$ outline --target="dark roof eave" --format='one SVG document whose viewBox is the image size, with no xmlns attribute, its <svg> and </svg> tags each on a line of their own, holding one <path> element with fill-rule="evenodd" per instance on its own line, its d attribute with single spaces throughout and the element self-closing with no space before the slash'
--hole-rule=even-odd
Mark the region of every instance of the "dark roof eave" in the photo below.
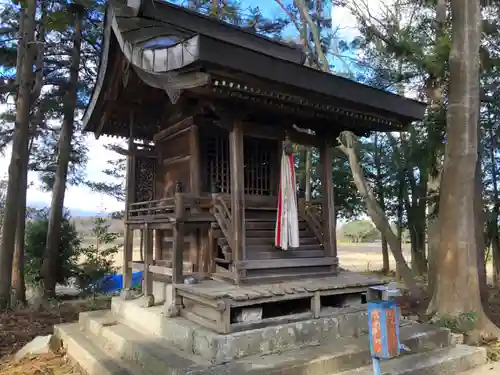
<svg viewBox="0 0 500 375">
<path fill-rule="evenodd" d="M 425 114 L 426 104 L 418 101 L 384 91 L 350 80 L 346 78 L 282 60 L 274 58 L 211 38 L 200 36 L 199 59 L 203 62 L 229 68 L 233 70 L 244 72 L 257 77 L 286 85 L 294 86 L 304 90 L 309 90 L 326 96 L 332 97 L 391 114 L 400 119 L 409 122 L 422 120 Z M 221 49 L 224 49 L 224 53 L 220 53 Z"/>
</svg>

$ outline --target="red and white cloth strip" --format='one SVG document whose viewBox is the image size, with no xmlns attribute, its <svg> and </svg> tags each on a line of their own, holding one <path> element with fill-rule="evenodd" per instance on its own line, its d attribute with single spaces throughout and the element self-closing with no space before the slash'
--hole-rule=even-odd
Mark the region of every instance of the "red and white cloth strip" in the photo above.
<svg viewBox="0 0 500 375">
<path fill-rule="evenodd" d="M 280 182 L 278 200 L 278 208 L 275 233 L 275 246 L 283 250 L 290 248 L 299 248 L 299 242 L 298 214 L 297 205 L 296 184 L 293 155 L 289 155 L 283 152 L 281 160 L 281 165 Z"/>
</svg>

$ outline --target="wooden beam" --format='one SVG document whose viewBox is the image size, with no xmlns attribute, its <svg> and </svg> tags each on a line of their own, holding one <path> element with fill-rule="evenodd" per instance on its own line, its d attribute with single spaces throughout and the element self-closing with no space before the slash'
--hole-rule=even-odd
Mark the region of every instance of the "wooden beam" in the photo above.
<svg viewBox="0 0 500 375">
<path fill-rule="evenodd" d="M 166 128 L 157 133 L 153 136 L 153 140 L 156 142 L 160 141 L 180 131 L 190 127 L 193 123 L 193 118 L 194 117 L 190 116 L 178 122 L 173 125 L 169 126 Z"/>
<path fill-rule="evenodd" d="M 336 216 L 334 204 L 333 170 L 332 164 L 333 160 L 332 155 L 333 151 L 329 141 L 326 137 L 321 147 L 320 152 L 321 180 L 322 192 L 323 231 L 323 244 L 325 251 L 325 256 L 330 257 L 337 258 L 336 229 Z M 336 272 L 336 264 L 332 266 L 332 271 Z"/>
<path fill-rule="evenodd" d="M 229 136 L 230 146 L 230 175 L 231 197 L 232 234 L 233 236 L 233 259 L 235 263 L 240 260 L 244 260 L 246 255 L 245 246 L 245 209 L 244 186 L 243 135 L 243 123 L 235 121 Z M 237 278 L 236 282 L 238 285 L 240 276 L 245 277 L 244 270 L 240 270 L 236 269 Z"/>
<path fill-rule="evenodd" d="M 157 156 L 154 152 L 146 150 L 138 150 L 136 149 L 132 150 L 128 149 L 128 150 L 116 145 L 112 145 L 111 144 L 110 149 L 116 152 L 121 155 L 126 156 L 152 158 L 157 158 Z"/>
</svg>

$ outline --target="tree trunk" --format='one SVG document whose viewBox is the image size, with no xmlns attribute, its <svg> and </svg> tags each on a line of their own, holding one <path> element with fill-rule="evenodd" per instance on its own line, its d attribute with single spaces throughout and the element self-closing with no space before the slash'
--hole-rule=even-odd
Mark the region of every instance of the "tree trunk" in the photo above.
<svg viewBox="0 0 500 375">
<path fill-rule="evenodd" d="M 44 286 L 44 296 L 47 298 L 55 295 L 56 278 L 55 278 L 59 252 L 61 221 L 63 213 L 67 176 L 71 155 L 72 149 L 71 145 L 74 127 L 74 118 L 77 96 L 78 75 L 80 63 L 81 45 L 83 17 L 84 10 L 80 7 L 77 7 L 75 25 L 73 36 L 73 42 L 69 82 L 64 107 L 64 113 L 62 126 L 58 146 L 58 160 L 53 189 L 46 245 L 42 267 L 42 274 Z"/>
<path fill-rule="evenodd" d="M 425 252 L 425 205 L 421 205 L 417 203 L 416 207 L 413 208 L 415 215 L 413 215 L 413 222 L 411 226 L 411 252 L 412 260 L 411 258 L 412 269 L 415 275 L 424 276 L 427 271 L 427 258 Z"/>
<path fill-rule="evenodd" d="M 477 223 L 475 208 L 477 186 L 476 179 L 478 155 L 479 80 L 480 12 L 480 0 L 451 0 L 452 22 L 452 46 L 450 56 L 450 83 L 448 100 L 446 153 L 441 186 L 439 217 L 439 247 L 435 254 L 436 277 L 434 294 L 429 309 L 439 317 L 457 317 L 463 313 L 474 313 L 478 320 L 478 328 L 483 335 L 500 335 L 500 330 L 491 323 L 484 313 L 481 301 L 479 280 L 477 266 L 478 262 Z"/>
<path fill-rule="evenodd" d="M 492 256 L 493 264 L 493 281 L 496 288 L 500 288 L 500 242 L 498 233 L 498 229 L 496 229 L 496 236 L 492 238 L 491 247 Z M 498 221 L 498 218 L 495 219 Z"/>
<path fill-rule="evenodd" d="M 498 173 L 496 163 L 495 153 L 497 149 L 496 133 L 493 130 L 493 124 L 490 124 L 489 131 L 489 137 L 491 141 L 490 153 L 491 173 L 493 192 L 493 203 L 492 218 L 490 227 L 491 249 L 493 264 L 493 282 L 496 287 L 500 287 L 500 237 L 498 223 L 500 207 L 498 187 Z"/>
<path fill-rule="evenodd" d="M 384 211 L 380 207 L 368 186 L 361 167 L 356 149 L 358 145 L 355 135 L 348 131 L 344 131 L 339 138 L 340 144 L 339 149 L 348 157 L 354 181 L 357 188 L 366 205 L 367 212 L 378 230 L 383 233 L 387 240 L 400 271 L 401 276 L 413 297 L 419 299 L 423 296 L 422 291 L 418 286 L 403 256 L 401 245 L 397 237 L 393 232 Z"/>
<path fill-rule="evenodd" d="M 485 217 L 483 195 L 482 166 L 481 168 L 481 152 L 479 151 L 481 143 L 480 140 L 482 135 L 480 127 L 478 124 L 477 130 L 478 149 L 475 176 L 475 186 L 474 207 L 476 223 L 476 234 L 478 273 L 481 298 L 485 306 L 487 306 L 488 298 L 488 293 L 487 276 L 485 258 L 485 248 L 486 244 L 485 235 Z M 478 112 L 480 110 L 478 106 Z"/>
<path fill-rule="evenodd" d="M 376 171 L 375 183 L 380 206 L 385 213 L 385 202 L 383 182 L 382 173 L 381 152 L 379 152 L 378 135 L 376 132 L 374 135 L 374 146 L 375 148 L 374 153 L 375 173 Z M 381 232 L 381 246 L 383 262 L 382 271 L 384 275 L 388 274 L 390 270 L 389 259 L 388 244 L 385 235 Z"/>
<path fill-rule="evenodd" d="M 36 5 L 36 0 L 27 0 L 22 3 L 24 11 L 22 12 L 23 18 L 21 24 L 23 28 L 22 38 L 19 42 L 18 52 L 23 57 L 19 59 L 21 69 L 18 78 L 19 86 L 16 101 L 16 116 L 11 159 L 9 167 L 9 173 L 0 251 L 0 310 L 10 306 L 12 271 L 18 216 L 19 199 L 27 192 L 20 189 L 19 182 L 22 177 L 23 163 L 23 155 L 28 154 L 30 115 L 30 93 L 32 81 L 32 68 L 35 56 L 32 52 L 34 48 L 33 42 L 34 38 Z"/>
<path fill-rule="evenodd" d="M 19 209 L 17 217 L 17 223 L 15 243 L 12 272 L 12 287 L 14 291 L 16 304 L 26 305 L 26 289 L 24 269 L 25 263 L 25 254 L 24 254 L 26 214 L 26 194 L 21 194 L 19 201 Z M 19 188 L 22 192 L 27 190 L 27 170 L 20 175 Z"/>
<path fill-rule="evenodd" d="M 26 210 L 26 193 L 19 198 L 18 221 L 16 231 L 15 249 L 14 253 L 12 275 L 12 284 L 15 294 L 16 303 L 26 306 L 26 288 L 24 271 L 25 263 L 25 256 L 24 252 L 25 238 Z M 35 82 L 31 95 L 30 104 L 31 108 L 39 97 L 43 86 L 43 71 L 45 38 L 45 24 L 47 12 L 46 8 L 47 6 L 46 2 L 41 2 L 41 17 L 38 29 L 38 41 L 36 49 Z M 18 189 L 21 191 L 27 191 L 28 185 L 28 174 L 29 156 L 31 153 L 31 149 L 38 125 L 41 121 L 40 117 L 43 115 L 39 106 L 36 117 L 31 122 L 31 127 L 28 144 L 28 152 L 22 155 L 22 169 L 20 172 L 20 179 Z"/>
<path fill-rule="evenodd" d="M 382 272 L 386 275 L 389 273 L 390 269 L 389 256 L 389 252 L 388 243 L 386 238 L 383 234 L 381 238 L 381 243 L 382 253 L 383 263 Z"/>
</svg>

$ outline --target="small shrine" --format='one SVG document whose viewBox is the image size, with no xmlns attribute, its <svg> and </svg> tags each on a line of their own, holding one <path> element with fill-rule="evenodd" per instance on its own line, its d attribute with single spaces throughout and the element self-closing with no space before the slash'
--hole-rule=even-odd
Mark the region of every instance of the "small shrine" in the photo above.
<svg viewBox="0 0 500 375">
<path fill-rule="evenodd" d="M 179 315 L 223 334 L 279 322 L 320 317 L 330 306 L 341 306 L 346 296 L 358 295 L 359 301 L 369 285 L 379 282 L 360 277 L 340 275 L 336 244 L 335 207 L 332 174 L 332 150 L 341 131 L 348 130 L 362 136 L 374 131 L 401 131 L 424 114 L 424 104 L 307 67 L 300 46 L 273 40 L 162 1 L 115 1 L 110 1 L 106 15 L 103 49 L 97 83 L 84 118 L 85 130 L 98 136 L 105 135 L 128 139 L 123 294 L 127 298 L 133 271 L 143 271 L 143 293 L 148 307 L 163 302 L 170 317 Z M 320 154 L 321 194 L 318 199 L 308 200 L 296 194 L 291 142 L 317 148 Z M 134 234 L 140 234 L 144 252 L 143 262 L 132 259 Z M 153 291 L 166 284 L 169 293 L 163 297 Z M 256 312 L 252 319 L 242 319 L 243 310 Z"/>
<path fill-rule="evenodd" d="M 97 83 L 84 119 L 86 131 L 128 140 L 126 232 L 123 256 L 123 288 L 121 296 L 113 298 L 110 310 L 81 313 L 79 323 L 56 326 L 55 333 L 62 341 L 68 356 L 90 375 L 238 375 L 371 374 L 368 333 L 366 293 L 383 281 L 340 270 L 335 237 L 335 207 L 331 164 L 337 135 L 347 129 L 361 136 L 374 131 L 401 131 L 424 115 L 424 104 L 303 66 L 304 55 L 299 47 L 270 39 L 159 0 L 110 0 L 107 6 L 102 54 Z M 401 343 L 409 348 L 420 365 L 409 371 L 410 362 L 404 357 L 384 363 L 384 373 L 415 374 L 465 371 L 487 361 L 483 348 L 452 347 L 449 330 L 402 321 L 400 329 Z M 297 195 L 291 142 L 317 148 L 320 154 L 321 195 L 313 200 Z M 142 292 L 132 290 L 132 272 L 143 271 Z M 133 236 L 139 236 L 145 259 L 134 258 Z"/>
</svg>

